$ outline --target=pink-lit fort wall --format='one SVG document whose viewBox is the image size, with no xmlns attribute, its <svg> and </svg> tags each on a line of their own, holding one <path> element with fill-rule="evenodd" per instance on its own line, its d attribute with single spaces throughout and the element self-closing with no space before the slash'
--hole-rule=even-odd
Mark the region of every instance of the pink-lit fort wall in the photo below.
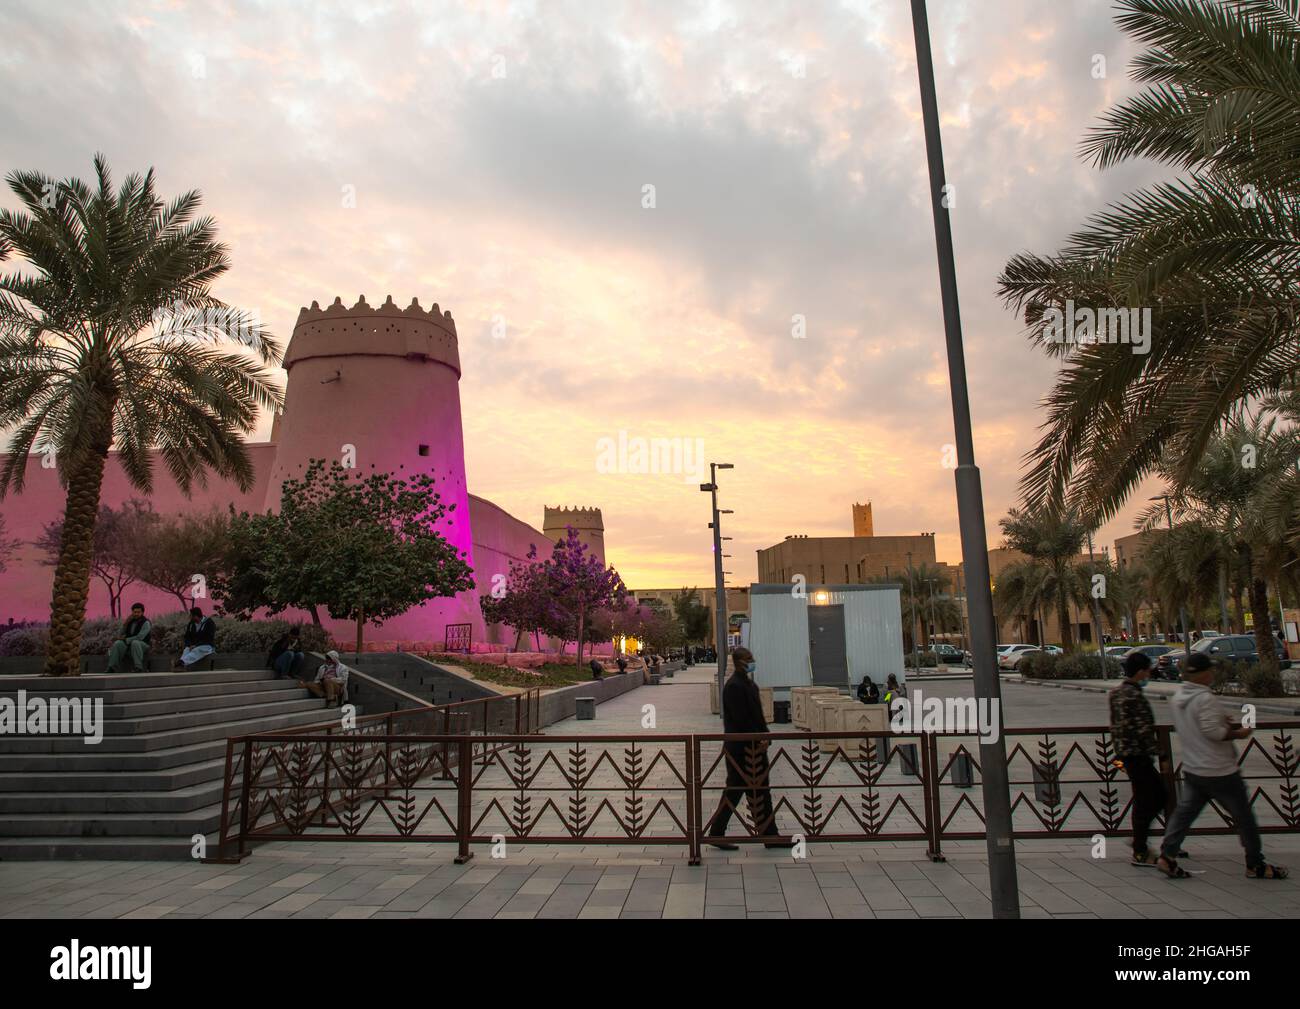
<svg viewBox="0 0 1300 1009">
<path fill-rule="evenodd" d="M 270 442 L 247 446 L 257 477 L 249 492 L 213 478 L 186 498 L 161 465 L 155 467 L 151 505 L 157 513 L 204 512 L 233 505 L 238 510 L 259 511 L 278 507 L 283 480 L 303 474 L 311 458 L 354 464 L 358 473 L 431 474 L 446 505 L 454 506 L 438 528 L 473 568 L 477 588 L 450 598 L 433 600 L 366 632 L 367 639 L 379 643 L 443 642 L 447 624 L 471 623 L 477 644 L 509 644 L 514 638 L 506 628 L 484 625 L 478 596 L 491 591 L 493 574 L 508 574 L 511 561 L 523 561 L 533 545 L 542 555 L 564 527 L 551 528 L 560 513 L 548 508 L 545 533 L 517 519 L 489 501 L 468 493 L 459 394 L 460 363 L 455 322 L 436 305 L 426 311 L 414 300 L 403 310 L 390 299 L 377 309 L 360 300 L 349 309 L 338 299 L 325 310 L 315 303 L 301 311 L 283 362 L 288 375 L 283 416 L 276 417 Z M 46 524 L 61 517 L 66 499 L 56 471 L 34 454 L 27 460 L 25 490 L 0 501 L 8 536 L 21 544 L 0 577 L 0 620 L 48 620 L 52 570 L 34 544 Z M 114 453 L 110 454 L 101 501 L 115 508 L 143 495 L 129 484 Z M 175 597 L 136 584 L 127 588 L 123 603 L 142 601 L 153 614 L 180 609 Z M 598 509 L 583 510 L 584 538 L 601 558 L 605 557 Z M 92 578 L 88 616 L 107 615 L 110 603 L 103 584 Z M 351 628 L 332 622 L 331 628 L 341 640 L 350 640 Z"/>
</svg>

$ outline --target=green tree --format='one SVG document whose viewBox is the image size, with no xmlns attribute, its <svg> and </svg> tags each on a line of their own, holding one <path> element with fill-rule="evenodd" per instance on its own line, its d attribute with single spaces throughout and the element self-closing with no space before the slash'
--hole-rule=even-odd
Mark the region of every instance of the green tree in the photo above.
<svg viewBox="0 0 1300 1009">
<path fill-rule="evenodd" d="M 131 569 L 137 580 L 176 597 L 183 610 L 187 610 L 199 600 L 205 598 L 222 562 L 229 536 L 229 518 L 220 512 L 214 511 L 204 514 L 182 514 L 158 516 L 147 531 L 148 541 L 141 543 L 132 560 Z"/>
<path fill-rule="evenodd" d="M 672 597 L 672 608 L 682 629 L 683 640 L 687 643 L 706 643 L 710 635 L 710 609 L 699 599 L 699 590 L 695 588 L 688 589 L 683 587 L 681 591 Z"/>
<path fill-rule="evenodd" d="M 1112 108 L 1081 145 L 1084 156 L 1102 170 L 1135 158 L 1152 158 L 1184 174 L 1179 179 L 1143 190 L 1096 214 L 1054 255 L 1019 254 L 1008 263 L 999 281 L 1001 297 L 1025 318 L 1032 340 L 1064 361 L 1046 404 L 1048 415 L 1025 477 L 1024 500 L 1031 503 L 1072 501 L 1100 521 L 1113 516 L 1141 480 L 1171 455 L 1181 463 L 1172 476 L 1176 488 L 1189 477 L 1221 422 L 1242 406 L 1291 383 L 1300 364 L 1300 318 L 1296 311 L 1296 279 L 1300 261 L 1300 11 L 1293 0 L 1119 0 L 1117 20 L 1123 30 L 1147 47 L 1134 62 L 1132 75 L 1146 87 Z M 1067 344 L 1049 340 L 1050 311 L 1069 301 L 1094 309 L 1151 309 L 1153 330 L 1149 354 L 1120 343 Z"/>
<path fill-rule="evenodd" d="M 118 509 L 101 504 L 94 534 L 90 570 L 104 585 L 109 596 L 110 616 L 117 620 L 122 617 L 122 593 L 138 580 L 138 570 L 145 553 L 149 550 L 158 517 L 144 501 L 132 499 Z M 56 565 L 61 552 L 62 521 L 47 523 L 35 545 L 45 553 L 45 564 Z"/>
<path fill-rule="evenodd" d="M 998 576 L 993 595 L 994 608 L 999 624 L 1014 620 L 1019 620 L 1027 638 L 1028 624 L 1036 619 L 1038 631 L 1038 645 L 1045 644 L 1043 623 L 1039 616 L 1045 604 L 1051 605 L 1052 600 L 1045 589 L 1051 574 L 1050 568 L 1039 560 L 1028 559 L 1007 565 Z"/>
<path fill-rule="evenodd" d="M 279 348 L 253 317 L 214 298 L 210 288 L 230 267 L 226 247 L 217 241 L 213 219 L 195 217 L 202 197 L 194 190 L 167 202 L 156 194 L 153 172 L 130 175 L 115 192 L 106 159 L 96 155 L 94 188 L 75 178 L 61 182 L 35 172 L 11 172 L 6 181 L 24 209 L 0 211 L 0 246 L 22 257 L 24 268 L 0 275 L 0 430 L 12 430 L 9 459 L 0 473 L 0 495 L 22 491 L 29 452 L 52 454 L 67 495 L 60 546 L 53 582 L 47 675 L 77 675 L 103 475 L 111 446 L 130 485 L 146 494 L 152 490 L 154 464 L 158 459 L 185 494 L 209 470 L 247 491 L 255 475 L 242 439 L 253 430 L 260 410 L 279 408 L 282 396 L 271 380 L 270 366 L 279 361 Z"/>
<path fill-rule="evenodd" d="M 1088 529 L 1076 512 L 1068 509 L 1060 510 L 1046 507 L 1027 509 L 1012 509 L 1000 523 L 1004 536 L 1004 546 L 1015 550 L 1040 563 L 1046 569 L 1040 589 L 1043 606 L 1055 608 L 1061 635 L 1061 646 L 1066 653 L 1071 653 L 1075 648 L 1070 609 L 1071 604 L 1083 609 L 1090 605 L 1089 584 L 1078 562 Z"/>
<path fill-rule="evenodd" d="M 1234 419 L 1213 436 L 1192 467 L 1173 452 L 1160 461 L 1159 471 L 1171 484 L 1170 500 L 1175 529 L 1189 522 L 1194 529 L 1211 531 L 1199 535 L 1193 548 L 1181 551 L 1181 570 L 1188 576 L 1195 572 L 1199 549 L 1202 563 L 1209 565 L 1217 550 L 1224 550 L 1231 559 L 1238 580 L 1245 588 L 1262 670 L 1275 673 L 1279 670 L 1271 628 L 1272 609 L 1269 604 L 1269 581 L 1277 579 L 1295 555 L 1271 509 L 1273 489 L 1296 465 L 1289 439 L 1279 437 L 1274 420 L 1240 415 Z M 1164 517 L 1163 503 L 1149 507 L 1140 518 L 1142 528 L 1155 528 Z M 1211 577 L 1208 568 L 1200 568 L 1200 580 L 1218 588 L 1218 567 Z"/>
</svg>

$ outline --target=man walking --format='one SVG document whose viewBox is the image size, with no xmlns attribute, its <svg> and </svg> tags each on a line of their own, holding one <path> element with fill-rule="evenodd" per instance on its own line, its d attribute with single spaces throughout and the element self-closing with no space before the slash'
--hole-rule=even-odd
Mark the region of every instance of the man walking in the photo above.
<svg viewBox="0 0 1300 1009">
<path fill-rule="evenodd" d="M 1155 761 L 1160 757 L 1153 711 L 1142 691 L 1150 675 L 1151 659 L 1140 651 L 1126 655 L 1123 664 L 1125 677 L 1109 696 L 1111 735 L 1118 761 L 1123 765 L 1132 785 L 1133 866 L 1151 866 L 1157 863 L 1157 855 L 1148 848 L 1150 824 L 1166 804 L 1166 790 Z"/>
<path fill-rule="evenodd" d="M 1252 730 L 1235 723 L 1210 690 L 1214 667 L 1208 656 L 1198 651 L 1186 659 L 1182 686 L 1172 699 L 1171 712 L 1181 748 L 1184 777 L 1183 796 L 1166 829 L 1158 865 L 1170 878 L 1186 878 L 1189 874 L 1174 861 L 1186 833 L 1207 802 L 1213 800 L 1230 815 L 1245 851 L 1246 876 L 1260 879 L 1286 879 L 1289 872 L 1284 867 L 1265 862 L 1260 834 L 1239 768 L 1233 740 L 1248 738 Z"/>
<path fill-rule="evenodd" d="M 769 783 L 768 740 L 728 740 L 723 744 L 727 786 L 712 819 L 707 844 L 723 850 L 738 850 L 737 844 L 723 840 L 732 814 L 738 810 L 742 797 L 747 795 L 756 835 L 775 838 L 778 834 Z M 769 729 L 763 715 L 760 691 L 751 677 L 757 666 L 749 649 L 738 647 L 733 652 L 733 672 L 724 685 L 722 696 L 725 733 L 767 733 Z M 794 842 L 775 840 L 764 841 L 767 848 L 790 848 Z"/>
</svg>

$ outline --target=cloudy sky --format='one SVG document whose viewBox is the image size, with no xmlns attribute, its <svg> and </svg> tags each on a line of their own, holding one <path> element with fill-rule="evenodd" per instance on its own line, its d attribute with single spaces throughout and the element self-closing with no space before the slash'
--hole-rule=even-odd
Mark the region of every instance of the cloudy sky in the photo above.
<svg viewBox="0 0 1300 1009">
<path fill-rule="evenodd" d="M 300 306 L 315 300 L 437 302 L 458 320 L 469 488 L 540 527 L 543 504 L 601 506 L 609 556 L 633 587 L 711 582 L 707 502 L 694 475 L 603 472 L 600 439 L 670 438 L 737 467 L 723 479 L 735 583 L 753 580 L 756 550 L 792 534 L 849 535 L 851 502 L 873 500 L 877 533 L 937 532 L 940 560 L 960 560 L 952 474 L 942 463 L 952 428 L 910 17 L 905 0 L 828 3 L 389 3 L 65 2 L 0 0 L 0 168 L 89 177 L 93 152 L 104 151 L 119 175 L 154 165 L 164 195 L 200 187 L 234 261 L 217 294 L 260 315 L 286 342 Z M 1053 250 L 1088 213 L 1156 176 L 1143 164 L 1100 173 L 1078 160 L 1077 142 L 1103 109 L 1134 89 L 1126 74 L 1134 49 L 1114 26 L 1107 0 L 930 0 L 975 427 L 991 543 L 1010 504 L 1056 364 L 1028 347 L 1019 324 L 994 297 L 996 275 L 1014 252 Z M 1135 507 L 1103 531 L 1102 543 L 1129 532 Z"/>
</svg>

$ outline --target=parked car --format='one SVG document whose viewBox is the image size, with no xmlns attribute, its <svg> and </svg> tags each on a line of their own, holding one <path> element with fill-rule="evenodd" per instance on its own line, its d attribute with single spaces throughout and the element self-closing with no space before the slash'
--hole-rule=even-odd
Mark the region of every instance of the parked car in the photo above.
<svg viewBox="0 0 1300 1009">
<path fill-rule="evenodd" d="M 1024 644 L 1008 644 L 998 646 L 997 660 L 999 670 L 1008 671 L 1013 670 L 1019 660 L 1021 653 L 1027 650 L 1039 651 L 1036 645 Z"/>
<path fill-rule="evenodd" d="M 931 647 L 939 661 L 944 664 L 956 663 L 964 664 L 968 653 L 957 647 L 947 643 L 936 643 Z"/>
<path fill-rule="evenodd" d="M 1201 639 L 1191 646 L 1191 652 L 1205 653 L 1215 660 L 1222 661 L 1235 668 L 1258 664 L 1259 658 L 1254 635 L 1242 634 L 1230 634 Z M 1283 645 L 1274 638 L 1273 643 L 1282 669 L 1289 669 L 1292 663 L 1287 657 Z M 1176 673 L 1180 672 L 1183 653 L 1180 649 L 1168 656 Z"/>
<path fill-rule="evenodd" d="M 1017 672 L 1024 673 L 1024 664 L 1026 657 L 1044 653 L 1045 649 L 1034 646 L 1030 647 L 1015 653 L 1013 669 Z"/>
<path fill-rule="evenodd" d="M 1049 654 L 1059 656 L 1064 654 L 1064 651 L 1062 647 L 1057 645 L 1045 645 L 1040 646 L 1040 650 Z"/>
<path fill-rule="evenodd" d="M 1105 653 L 1108 658 L 1113 658 L 1120 660 L 1127 655 L 1129 651 L 1133 650 L 1131 646 L 1127 645 L 1110 645 L 1105 648 Z"/>
</svg>

